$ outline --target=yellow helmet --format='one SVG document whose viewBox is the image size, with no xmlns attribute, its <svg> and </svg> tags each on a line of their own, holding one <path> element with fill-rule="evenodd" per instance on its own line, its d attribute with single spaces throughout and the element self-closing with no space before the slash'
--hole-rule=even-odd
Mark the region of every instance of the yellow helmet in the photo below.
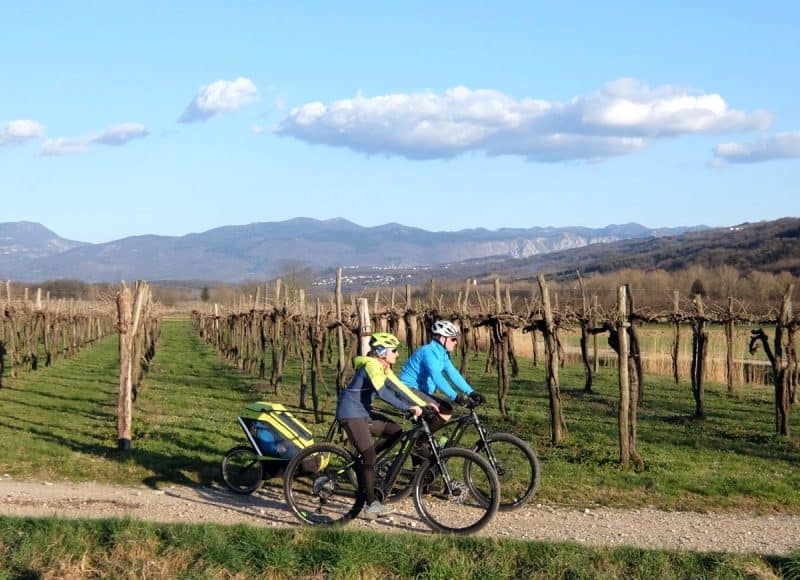
<svg viewBox="0 0 800 580">
<path fill-rule="evenodd" d="M 400 344 L 399 339 L 391 333 L 383 332 L 378 332 L 371 335 L 370 342 L 370 348 L 374 350 L 381 348 L 397 348 Z"/>
</svg>

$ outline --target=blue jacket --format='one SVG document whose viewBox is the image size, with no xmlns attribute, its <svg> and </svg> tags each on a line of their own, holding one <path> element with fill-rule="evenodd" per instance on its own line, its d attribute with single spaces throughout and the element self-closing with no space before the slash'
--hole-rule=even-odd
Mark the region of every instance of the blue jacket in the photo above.
<svg viewBox="0 0 800 580">
<path fill-rule="evenodd" d="M 413 406 L 426 407 L 426 402 L 419 397 L 414 391 L 400 381 L 391 369 L 380 360 L 376 358 L 367 356 L 360 356 L 355 359 L 356 372 L 346 388 L 340 392 L 337 404 L 336 419 L 341 420 L 369 417 L 372 403 L 376 394 L 382 399 L 398 409 L 407 410 Z"/>
<path fill-rule="evenodd" d="M 417 389 L 431 396 L 437 388 L 451 400 L 455 399 L 458 394 L 447 380 L 452 381 L 454 386 L 468 396 L 473 390 L 452 363 L 449 354 L 444 346 L 434 340 L 415 351 L 400 370 L 399 378 L 404 384 Z"/>
</svg>

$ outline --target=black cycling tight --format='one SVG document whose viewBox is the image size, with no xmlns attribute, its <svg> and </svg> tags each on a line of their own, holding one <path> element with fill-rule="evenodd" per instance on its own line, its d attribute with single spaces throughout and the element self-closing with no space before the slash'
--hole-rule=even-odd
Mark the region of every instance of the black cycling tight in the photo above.
<svg viewBox="0 0 800 580">
<path fill-rule="evenodd" d="M 375 498 L 374 488 L 375 484 L 375 466 L 377 453 L 393 444 L 402 434 L 402 428 L 394 422 L 370 418 L 357 418 L 342 421 L 342 425 L 349 439 L 362 456 L 362 470 L 367 505 L 371 504 Z M 385 439 L 376 445 L 372 437 L 380 437 Z"/>
</svg>

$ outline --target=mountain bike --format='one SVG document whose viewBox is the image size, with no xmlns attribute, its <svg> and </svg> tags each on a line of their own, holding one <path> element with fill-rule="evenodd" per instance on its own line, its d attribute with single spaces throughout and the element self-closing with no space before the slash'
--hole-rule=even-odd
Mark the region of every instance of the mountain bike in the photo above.
<svg viewBox="0 0 800 580">
<path fill-rule="evenodd" d="M 525 441 L 509 433 L 491 432 L 482 423 L 476 409 L 480 405 L 470 400 L 465 407 L 469 410 L 468 414 L 451 419 L 436 431 L 440 445 L 447 449 L 460 446 L 470 449 L 486 459 L 498 476 L 501 486 L 500 511 L 509 511 L 524 505 L 536 492 L 540 486 L 541 470 L 539 461 L 535 452 Z M 392 501 L 406 497 L 412 492 L 410 486 L 404 489 L 399 489 L 387 500 Z M 469 428 L 474 425 L 474 430 Z"/>
<path fill-rule="evenodd" d="M 417 513 L 430 528 L 441 533 L 468 534 L 482 529 L 497 512 L 500 498 L 500 485 L 496 474 L 487 461 L 473 451 L 456 447 L 443 450 L 428 426 L 432 411 L 425 409 L 411 428 L 407 430 L 389 447 L 378 454 L 378 462 L 382 467 L 376 467 L 375 488 L 376 498 L 383 500 L 391 496 L 415 443 L 419 440 L 427 441 L 431 450 L 430 457 L 416 467 L 410 485 L 402 484 L 410 489 Z M 344 523 L 355 517 L 365 505 L 365 493 L 361 473 L 360 456 L 334 443 L 324 442 L 307 447 L 290 461 L 284 476 L 284 494 L 290 509 L 298 519 L 307 524 L 331 524 Z M 323 466 L 316 470 L 305 467 L 310 464 Z"/>
</svg>

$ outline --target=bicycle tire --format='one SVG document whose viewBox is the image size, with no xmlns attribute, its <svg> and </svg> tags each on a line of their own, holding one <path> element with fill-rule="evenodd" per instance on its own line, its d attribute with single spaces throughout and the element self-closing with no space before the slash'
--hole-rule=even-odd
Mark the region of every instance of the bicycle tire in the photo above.
<svg viewBox="0 0 800 580">
<path fill-rule="evenodd" d="M 237 494 L 244 495 L 252 494 L 263 486 L 264 470 L 262 463 L 258 458 L 258 454 L 250 446 L 242 445 L 233 448 L 226 452 L 220 465 L 220 477 L 224 485 L 231 491 Z"/>
<path fill-rule="evenodd" d="M 357 466 L 357 461 L 349 451 L 333 443 L 319 443 L 304 449 L 289 462 L 284 475 L 284 496 L 291 511 L 301 522 L 313 525 L 328 525 L 343 524 L 355 517 L 363 507 L 365 499 L 361 470 Z"/>
<path fill-rule="evenodd" d="M 450 448 L 442 451 L 439 456 L 441 463 L 451 479 L 452 492 L 448 490 L 439 464 L 427 461 L 420 466 L 413 484 L 413 494 L 415 507 L 422 520 L 434 531 L 447 534 L 465 535 L 478 531 L 488 524 L 498 510 L 500 497 L 500 486 L 497 475 L 486 460 L 474 452 L 463 448 Z M 480 495 L 476 495 L 475 488 L 480 489 Z M 471 481 L 467 485 L 467 473 Z"/>
<path fill-rule="evenodd" d="M 473 448 L 474 451 L 489 461 L 498 476 L 501 488 L 500 511 L 509 511 L 519 508 L 532 498 L 539 488 L 541 475 L 540 465 L 537 455 L 529 445 L 521 439 L 511 434 L 505 433 L 492 433 L 487 436 L 487 444 L 491 448 L 495 461 L 488 455 L 482 441 L 478 441 Z"/>
</svg>

